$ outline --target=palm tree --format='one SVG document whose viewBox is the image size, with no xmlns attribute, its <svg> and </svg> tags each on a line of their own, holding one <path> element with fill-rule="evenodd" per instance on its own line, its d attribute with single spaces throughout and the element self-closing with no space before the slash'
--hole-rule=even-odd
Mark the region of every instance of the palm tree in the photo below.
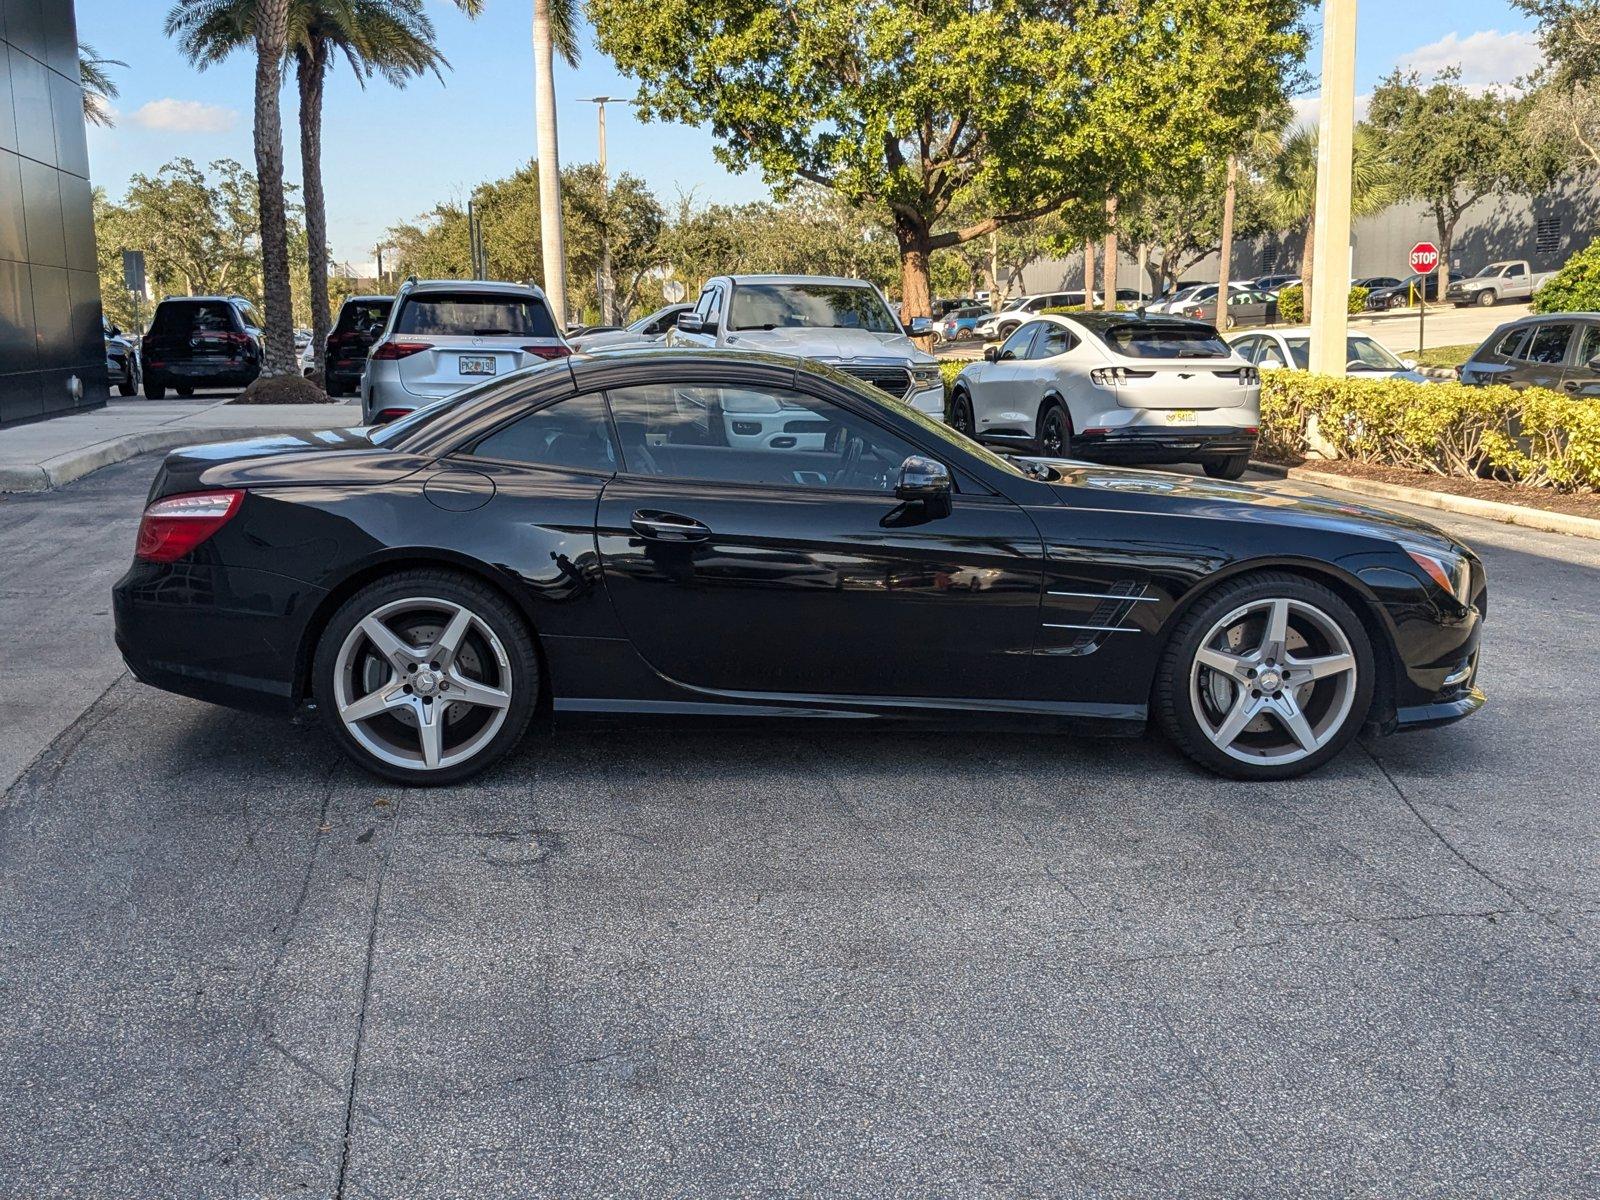
<svg viewBox="0 0 1600 1200">
<path fill-rule="evenodd" d="M 1306 223 L 1301 268 L 1305 312 L 1310 311 L 1314 269 L 1314 247 L 1318 141 L 1318 127 L 1312 123 L 1284 131 L 1276 155 L 1267 172 L 1263 196 L 1268 212 L 1281 228 Z M 1398 197 L 1392 165 L 1385 157 L 1378 139 L 1368 127 L 1359 124 L 1354 132 L 1351 196 L 1353 217 L 1370 216 L 1392 205 Z"/>
<path fill-rule="evenodd" d="M 434 28 L 420 0 L 291 0 L 286 29 L 287 53 L 294 62 L 298 91 L 313 349 L 316 372 L 323 375 L 325 346 L 330 323 L 325 198 L 321 167 L 321 136 L 324 84 L 328 69 L 341 54 L 363 86 L 375 73 L 397 87 L 429 71 L 439 77 L 448 63 L 436 47 Z M 167 34 L 178 37 L 184 54 L 201 69 L 219 62 L 250 40 L 258 0 L 183 0 L 168 16 Z M 479 15 L 482 0 L 455 0 L 456 6 L 470 18 Z"/>
<path fill-rule="evenodd" d="M 536 130 L 539 177 L 541 243 L 545 290 L 559 327 L 565 325 L 567 296 L 558 145 L 553 69 L 555 52 L 573 68 L 579 61 L 576 0 L 533 0 L 532 36 L 536 82 Z"/>
<path fill-rule="evenodd" d="M 82 84 L 84 118 L 90 123 L 107 127 L 115 123 L 108 103 L 119 95 L 119 89 L 106 68 L 113 66 L 126 68 L 128 64 L 120 60 L 101 58 L 91 44 L 80 42 L 78 46 L 80 75 Z"/>
</svg>

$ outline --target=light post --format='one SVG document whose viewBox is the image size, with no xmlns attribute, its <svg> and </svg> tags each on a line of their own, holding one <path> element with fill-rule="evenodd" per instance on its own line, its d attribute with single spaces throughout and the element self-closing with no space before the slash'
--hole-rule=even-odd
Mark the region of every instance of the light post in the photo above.
<svg viewBox="0 0 1600 1200">
<path fill-rule="evenodd" d="M 1355 60 L 1357 0 L 1325 0 L 1323 12 L 1323 47 L 1313 261 L 1321 284 L 1314 282 L 1310 313 L 1311 337 L 1309 369 L 1313 372 L 1344 377 L 1347 364 L 1347 310 L 1355 101 Z"/>
<path fill-rule="evenodd" d="M 613 303 L 611 263 L 608 232 L 609 212 L 607 207 L 608 187 L 606 137 L 606 105 L 616 98 L 603 95 L 579 99 L 596 105 L 598 122 L 598 160 L 600 175 L 601 207 L 602 221 L 600 231 L 601 255 L 597 290 L 599 295 L 601 324 L 611 324 Z"/>
</svg>

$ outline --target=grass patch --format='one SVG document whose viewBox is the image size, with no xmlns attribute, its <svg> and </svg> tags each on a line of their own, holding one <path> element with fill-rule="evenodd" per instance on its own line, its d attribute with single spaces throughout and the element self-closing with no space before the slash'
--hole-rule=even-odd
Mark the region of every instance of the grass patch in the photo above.
<svg viewBox="0 0 1600 1200">
<path fill-rule="evenodd" d="M 1452 368 L 1460 365 L 1466 361 L 1478 347 L 1479 343 L 1451 345 L 1428 348 L 1421 353 L 1401 357 L 1414 357 L 1420 367 Z"/>
</svg>

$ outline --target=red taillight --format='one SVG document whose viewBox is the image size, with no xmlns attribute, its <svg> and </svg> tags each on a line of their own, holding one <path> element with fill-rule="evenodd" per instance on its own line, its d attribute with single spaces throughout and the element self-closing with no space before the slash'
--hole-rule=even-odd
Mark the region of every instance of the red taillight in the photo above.
<svg viewBox="0 0 1600 1200">
<path fill-rule="evenodd" d="M 551 360 L 570 355 L 572 352 L 568 346 L 561 344 L 556 345 L 529 345 L 521 347 L 523 351 L 547 360 Z"/>
<path fill-rule="evenodd" d="M 146 508 L 140 523 L 135 557 L 148 562 L 167 563 L 179 559 L 204 542 L 236 514 L 242 502 L 243 491 L 230 490 L 186 494 L 168 497 L 153 503 Z"/>
<path fill-rule="evenodd" d="M 401 359 L 432 348 L 428 343 L 400 341 L 387 341 L 379 344 L 372 350 L 371 359 L 386 361 Z"/>
<path fill-rule="evenodd" d="M 409 415 L 413 410 L 397 408 L 386 408 L 379 411 L 374 417 L 373 424 L 384 424 Z"/>
</svg>

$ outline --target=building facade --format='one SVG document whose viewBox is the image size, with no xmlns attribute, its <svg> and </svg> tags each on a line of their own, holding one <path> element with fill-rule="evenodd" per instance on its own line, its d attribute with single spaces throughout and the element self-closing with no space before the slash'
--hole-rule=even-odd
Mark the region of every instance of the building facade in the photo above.
<svg viewBox="0 0 1600 1200">
<path fill-rule="evenodd" d="M 1534 272 L 1555 271 L 1600 233 L 1600 188 L 1592 176 L 1576 176 L 1535 197 L 1504 195 L 1489 196 L 1468 208 L 1457 227 L 1450 253 L 1451 278 L 1469 276 L 1491 261 L 1529 259 Z M 1430 212 L 1418 203 L 1402 203 L 1353 224 L 1350 276 L 1404 276 L 1410 273 L 1408 254 L 1418 241 L 1440 242 L 1436 224 Z M 1299 273 L 1304 233 L 1296 232 L 1245 239 L 1237 242 L 1230 273 L 1234 281 L 1271 273 Z M 1026 268 L 1011 294 L 1080 288 L 1084 270 L 1080 255 L 1065 259 L 1040 261 Z M 1212 255 L 1182 271 L 1182 279 L 1209 282 L 1218 279 L 1218 256 Z M 1126 257 L 1119 266 L 1119 287 L 1138 289 L 1142 283 L 1137 262 Z M 1159 292 L 1162 282 L 1146 275 L 1145 285 Z"/>
<path fill-rule="evenodd" d="M 0 0 L 0 427 L 106 404 L 108 390 L 86 139 L 73 0 Z"/>
</svg>

